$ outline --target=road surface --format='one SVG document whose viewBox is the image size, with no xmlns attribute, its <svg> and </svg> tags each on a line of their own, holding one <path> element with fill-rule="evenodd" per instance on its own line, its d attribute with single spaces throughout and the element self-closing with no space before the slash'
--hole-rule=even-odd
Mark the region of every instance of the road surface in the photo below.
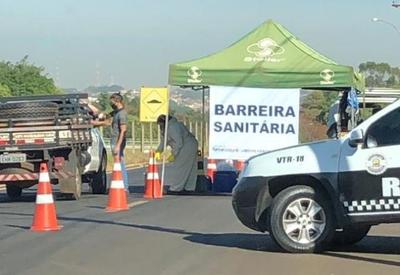
<svg viewBox="0 0 400 275">
<path fill-rule="evenodd" d="M 162 274 L 166 275 L 209 274 L 223 275 L 244 274 L 305 274 L 309 275 L 334 274 L 372 274 L 377 275 L 400 274 L 400 226 L 396 224 L 376 226 L 365 239 L 355 246 L 337 248 L 320 255 L 299 255 L 284 253 L 274 244 L 268 235 L 255 232 L 247 229 L 239 223 L 232 210 L 230 196 L 167 196 L 160 200 L 144 201 L 139 193 L 130 194 L 129 202 L 131 207 L 129 211 L 111 214 L 103 212 L 107 202 L 107 196 L 87 194 L 79 201 L 57 200 L 56 204 L 59 221 L 64 227 L 61 231 L 54 233 L 34 233 L 29 230 L 31 225 L 34 208 L 35 195 L 33 191 L 25 192 L 22 201 L 10 202 L 1 190 L 0 198 L 0 274 L 128 274 L 151 275 Z M 131 191 L 141 191 L 143 183 L 143 170 L 130 171 Z"/>
</svg>

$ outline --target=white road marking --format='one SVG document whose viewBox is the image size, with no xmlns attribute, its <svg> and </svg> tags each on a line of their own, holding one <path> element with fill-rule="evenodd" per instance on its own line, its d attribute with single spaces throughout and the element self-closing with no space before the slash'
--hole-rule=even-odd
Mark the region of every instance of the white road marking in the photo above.
<svg viewBox="0 0 400 275">
<path fill-rule="evenodd" d="M 131 208 L 135 206 L 141 205 L 149 202 L 147 201 L 136 201 L 134 202 L 130 203 L 129 202 L 128 207 Z"/>
</svg>

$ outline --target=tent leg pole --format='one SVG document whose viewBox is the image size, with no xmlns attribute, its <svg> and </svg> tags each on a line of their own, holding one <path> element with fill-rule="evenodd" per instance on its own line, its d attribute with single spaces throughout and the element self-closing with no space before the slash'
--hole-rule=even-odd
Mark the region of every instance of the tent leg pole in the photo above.
<svg viewBox="0 0 400 275">
<path fill-rule="evenodd" d="M 206 87 L 202 86 L 202 117 L 203 122 L 202 124 L 204 128 L 206 124 L 205 123 L 205 88 Z M 205 132 L 203 128 L 202 132 L 202 136 L 201 153 L 201 154 L 204 159 L 205 147 Z"/>
</svg>

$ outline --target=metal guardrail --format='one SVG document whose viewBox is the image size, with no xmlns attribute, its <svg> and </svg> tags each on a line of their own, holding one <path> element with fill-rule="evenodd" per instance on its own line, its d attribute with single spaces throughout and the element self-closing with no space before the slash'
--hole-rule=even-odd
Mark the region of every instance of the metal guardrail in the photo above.
<svg viewBox="0 0 400 275">
<path fill-rule="evenodd" d="M 160 130 L 158 126 L 153 123 L 143 123 L 133 122 L 128 126 L 132 132 L 127 137 L 127 148 L 144 151 L 147 151 L 151 148 L 157 148 L 159 144 L 160 134 Z M 203 124 L 203 122 L 199 121 L 183 121 L 189 131 L 195 136 L 200 145 L 203 144 L 204 148 L 208 147 L 208 123 Z M 104 138 L 104 141 L 107 148 L 110 148 L 110 138 Z M 100 127 L 100 131 L 103 135 L 103 127 Z"/>
<path fill-rule="evenodd" d="M 134 149 L 132 148 L 135 147 L 135 149 L 141 149 L 141 140 L 135 140 L 135 142 L 130 138 L 127 139 L 126 148 Z M 158 148 L 156 147 L 160 144 L 154 140 L 152 144 L 150 141 L 151 140 L 145 140 L 143 146 L 144 144 L 144 149 L 151 148 Z M 105 145 L 107 149 L 111 148 L 110 141 L 112 140 L 109 138 L 103 138 Z M 133 146 L 134 145 L 136 146 Z"/>
</svg>

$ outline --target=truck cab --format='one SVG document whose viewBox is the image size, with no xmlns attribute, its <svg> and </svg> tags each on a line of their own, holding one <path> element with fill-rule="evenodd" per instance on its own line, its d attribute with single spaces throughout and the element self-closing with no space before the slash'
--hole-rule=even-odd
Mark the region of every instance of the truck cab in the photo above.
<svg viewBox="0 0 400 275">
<path fill-rule="evenodd" d="M 324 250 L 333 243 L 344 244 L 354 243 L 362 239 L 368 232 L 371 226 L 383 223 L 400 223 L 400 101 L 399 99 L 367 119 L 342 138 L 304 144 L 268 152 L 251 158 L 247 161 L 238 183 L 233 192 L 233 207 L 240 221 L 248 227 L 260 231 L 268 231 L 276 242 L 284 249 L 291 252 L 312 252 Z"/>
</svg>

